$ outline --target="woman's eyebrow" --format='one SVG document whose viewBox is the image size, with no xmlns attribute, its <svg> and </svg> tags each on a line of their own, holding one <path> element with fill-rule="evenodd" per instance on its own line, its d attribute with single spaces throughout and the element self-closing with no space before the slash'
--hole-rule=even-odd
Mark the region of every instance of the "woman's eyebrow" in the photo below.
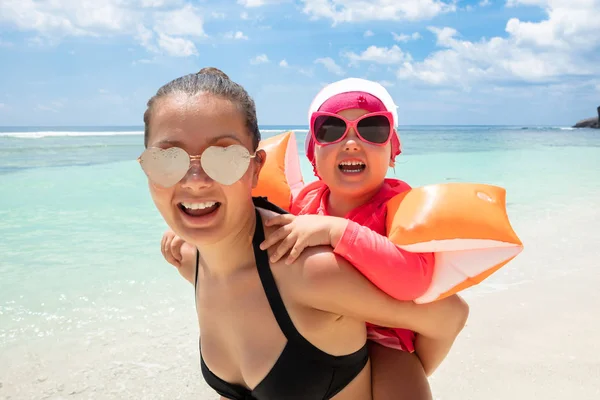
<svg viewBox="0 0 600 400">
<path fill-rule="evenodd" d="M 177 147 L 183 148 L 183 143 L 177 140 L 164 139 L 166 140 L 162 140 L 154 144 L 154 146 L 169 145 L 171 145 Z"/>
<path fill-rule="evenodd" d="M 225 134 L 211 139 L 208 143 L 211 144 L 215 143 L 223 139 L 232 139 L 239 143 L 242 143 L 240 139 L 236 136 L 233 134 Z"/>
<path fill-rule="evenodd" d="M 213 144 L 221 140 L 226 139 L 232 139 L 241 144 L 242 143 L 240 139 L 236 136 L 233 134 L 225 134 L 213 138 L 208 141 L 208 145 Z M 176 140 L 167 139 L 159 141 L 154 145 L 156 146 L 167 145 L 171 145 L 177 147 L 184 148 L 184 144 L 180 141 Z"/>
</svg>

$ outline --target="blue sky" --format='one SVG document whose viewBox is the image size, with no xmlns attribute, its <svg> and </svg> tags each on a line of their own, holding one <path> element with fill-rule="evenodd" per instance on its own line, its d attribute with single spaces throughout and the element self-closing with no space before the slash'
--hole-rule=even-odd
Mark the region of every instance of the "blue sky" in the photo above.
<svg viewBox="0 0 600 400">
<path fill-rule="evenodd" d="M 217 66 L 245 87 L 256 100 L 260 124 L 306 124 L 307 109 L 315 93 L 328 82 L 351 76 L 377 80 L 386 86 L 396 101 L 401 124 L 527 124 L 568 125 L 595 114 L 600 98 L 600 0 L 194 0 L 1 0 L 0 13 L 0 125 L 141 125 L 146 101 L 164 82 L 207 66 Z"/>
</svg>

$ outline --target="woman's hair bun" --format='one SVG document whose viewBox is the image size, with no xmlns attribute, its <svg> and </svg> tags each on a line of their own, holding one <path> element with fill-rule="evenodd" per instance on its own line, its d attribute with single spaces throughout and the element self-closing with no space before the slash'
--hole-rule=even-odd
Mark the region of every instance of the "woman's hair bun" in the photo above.
<svg viewBox="0 0 600 400">
<path fill-rule="evenodd" d="M 224 73 L 224 72 L 217 68 L 213 67 L 205 67 L 200 70 L 197 74 L 200 75 L 209 75 L 218 76 L 224 79 L 230 80 L 228 79 L 230 79 L 227 74 Z"/>
</svg>

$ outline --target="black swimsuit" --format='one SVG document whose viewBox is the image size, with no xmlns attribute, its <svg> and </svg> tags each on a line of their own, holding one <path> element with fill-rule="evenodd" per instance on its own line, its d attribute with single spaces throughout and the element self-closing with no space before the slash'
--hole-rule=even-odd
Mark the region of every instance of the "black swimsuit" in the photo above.
<svg viewBox="0 0 600 400">
<path fill-rule="evenodd" d="M 267 253 L 259 248 L 259 244 L 264 240 L 264 232 L 261 217 L 256 209 L 256 227 L 253 239 L 255 261 L 262 284 L 272 311 L 280 328 L 288 341 L 273 367 L 263 380 L 252 390 L 240 385 L 226 382 L 211 372 L 205 363 L 200 352 L 202 374 L 207 384 L 223 397 L 234 400 L 314 400 L 331 399 L 352 381 L 364 368 L 368 360 L 368 355 L 366 343 L 362 348 L 351 354 L 340 356 L 334 356 L 324 352 L 313 345 L 297 331 L 284 305 L 271 270 Z M 281 213 L 286 213 L 263 198 L 255 198 L 253 202 L 256 206 Z M 198 259 L 196 265 L 196 280 L 198 273 Z"/>
</svg>

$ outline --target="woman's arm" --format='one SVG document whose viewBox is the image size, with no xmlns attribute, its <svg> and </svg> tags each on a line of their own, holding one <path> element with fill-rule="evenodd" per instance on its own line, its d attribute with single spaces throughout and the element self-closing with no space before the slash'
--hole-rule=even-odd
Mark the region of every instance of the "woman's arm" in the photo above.
<svg viewBox="0 0 600 400">
<path fill-rule="evenodd" d="M 419 358 L 427 377 L 432 375 L 449 353 L 460 331 L 446 333 L 440 332 L 440 336 L 436 338 L 431 338 L 425 335 L 417 334 L 415 338 L 415 352 Z M 465 323 L 469 313 L 469 307 L 463 300 L 461 304 L 460 300 L 456 302 L 457 316 L 463 316 Z M 452 295 L 454 296 L 458 297 L 458 295 Z"/>
<path fill-rule="evenodd" d="M 382 292 L 353 267 L 348 261 L 336 255 L 327 247 L 314 247 L 305 250 L 293 267 L 298 273 L 296 281 L 297 296 L 309 306 L 335 314 L 350 317 L 382 326 L 408 329 L 432 339 L 439 339 L 457 335 L 462 329 L 466 321 L 466 314 L 457 312 L 455 310 L 467 304 L 458 296 L 453 296 L 427 304 L 417 304 L 411 301 L 400 301 Z"/>
</svg>

